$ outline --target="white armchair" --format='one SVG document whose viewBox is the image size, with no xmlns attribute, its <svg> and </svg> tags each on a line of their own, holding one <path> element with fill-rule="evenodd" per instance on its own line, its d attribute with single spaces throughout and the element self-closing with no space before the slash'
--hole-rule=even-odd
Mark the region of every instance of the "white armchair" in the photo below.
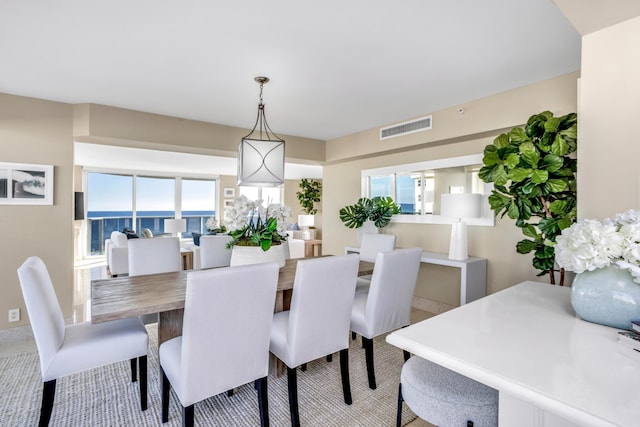
<svg viewBox="0 0 640 427">
<path fill-rule="evenodd" d="M 110 238 L 105 241 L 105 251 L 107 264 L 110 274 L 113 276 L 124 274 L 128 274 L 128 241 L 126 235 L 118 231 L 112 231 Z"/>
</svg>

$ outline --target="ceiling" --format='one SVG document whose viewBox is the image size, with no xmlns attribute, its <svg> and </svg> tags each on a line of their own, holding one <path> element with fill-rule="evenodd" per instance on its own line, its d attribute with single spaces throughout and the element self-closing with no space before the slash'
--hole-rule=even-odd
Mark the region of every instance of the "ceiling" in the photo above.
<svg viewBox="0 0 640 427">
<path fill-rule="evenodd" d="M 94 103 L 246 128 L 253 127 L 257 111 L 259 88 L 253 77 L 266 74 L 270 79 L 263 92 L 269 126 L 279 135 L 291 135 L 326 140 L 401 121 L 524 85 L 580 70 L 580 36 L 551 0 L 464 0 L 446 1 L 424 0 L 328 0 L 314 3 L 298 0 L 189 1 L 115 0 L 107 2 L 78 0 L 27 0 L 0 2 L 0 92 L 70 103 Z M 134 159 L 116 152 L 112 156 Z"/>
</svg>

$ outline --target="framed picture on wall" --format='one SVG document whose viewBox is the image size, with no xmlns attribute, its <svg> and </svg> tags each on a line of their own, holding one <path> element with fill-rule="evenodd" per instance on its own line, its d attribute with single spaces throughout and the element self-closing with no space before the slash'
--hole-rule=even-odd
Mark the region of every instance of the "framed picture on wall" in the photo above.
<svg viewBox="0 0 640 427">
<path fill-rule="evenodd" d="M 223 193 L 225 194 L 223 194 L 225 198 L 234 198 L 235 196 L 235 188 L 224 188 Z M 225 202 L 225 207 L 226 205 L 226 200 Z"/>
<path fill-rule="evenodd" d="M 13 163 L 6 163 L 0 162 L 0 205 L 53 205 L 53 191 L 54 167 L 51 165 L 44 165 Z"/>
<path fill-rule="evenodd" d="M 224 206 L 225 208 L 234 206 L 233 205 L 233 199 L 225 199 L 224 202 Z"/>
</svg>

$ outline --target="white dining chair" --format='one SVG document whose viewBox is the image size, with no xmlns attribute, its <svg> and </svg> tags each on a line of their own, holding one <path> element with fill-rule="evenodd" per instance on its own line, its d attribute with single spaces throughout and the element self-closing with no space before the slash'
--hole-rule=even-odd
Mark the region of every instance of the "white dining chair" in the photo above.
<svg viewBox="0 0 640 427">
<path fill-rule="evenodd" d="M 376 259 L 378 253 L 390 251 L 394 249 L 396 244 L 396 235 L 391 234 L 363 233 L 359 254 L 360 260 L 375 263 Z M 370 285 L 372 276 L 370 275 L 358 277 L 356 288 L 356 292 L 360 292 L 367 291 Z"/>
<path fill-rule="evenodd" d="M 275 313 L 271 336 L 270 351 L 287 366 L 289 402 L 292 426 L 300 426 L 300 420 L 298 408 L 297 367 L 319 358 L 340 352 L 340 362 L 344 401 L 347 405 L 352 403 L 349 375 L 348 357 L 350 316 L 359 264 L 359 257 L 355 254 L 299 260 L 297 264 L 290 310 Z"/>
<path fill-rule="evenodd" d="M 180 242 L 178 237 L 158 237 L 147 239 L 129 239 L 128 249 L 129 276 L 135 276 L 178 271 L 182 269 L 180 250 Z"/>
<path fill-rule="evenodd" d="M 231 256 L 232 252 L 231 248 L 227 248 L 228 243 L 232 240 L 232 237 L 228 235 L 204 235 L 200 237 L 200 268 L 203 269 L 230 266 Z"/>
<path fill-rule="evenodd" d="M 261 426 L 269 426 L 267 390 L 267 381 L 269 358 L 269 344 L 279 271 L 277 263 L 265 263 L 188 272 L 187 279 L 182 335 L 162 343 L 159 349 L 160 364 L 162 376 L 162 423 L 168 422 L 169 394 L 172 386 L 182 406 L 183 426 L 192 426 L 194 422 L 194 404 L 210 397 L 254 381 L 258 394 Z"/>
<path fill-rule="evenodd" d="M 139 366 L 140 378 L 139 384 L 141 410 L 147 410 L 147 359 L 148 337 L 146 329 L 139 318 L 131 318 L 96 324 L 85 322 L 65 326 L 65 322 L 52 282 L 45 264 L 39 257 L 31 256 L 17 270 L 22 291 L 39 355 L 43 387 L 39 426 L 47 426 L 51 417 L 55 398 L 56 383 L 58 379 L 83 371 L 126 360 L 131 360 L 132 381 L 137 381 L 136 360 Z M 82 391 L 87 394 L 92 391 Z"/>
<path fill-rule="evenodd" d="M 399 249 L 391 251 L 378 253 L 370 286 L 367 292 L 356 292 L 351 315 L 351 330 L 361 336 L 364 348 L 369 385 L 371 389 L 376 389 L 373 349 L 373 338 L 399 328 L 408 326 L 410 322 L 411 301 L 413 296 L 418 274 L 422 249 L 417 248 Z M 405 360 L 409 354 L 405 352 Z"/>
</svg>

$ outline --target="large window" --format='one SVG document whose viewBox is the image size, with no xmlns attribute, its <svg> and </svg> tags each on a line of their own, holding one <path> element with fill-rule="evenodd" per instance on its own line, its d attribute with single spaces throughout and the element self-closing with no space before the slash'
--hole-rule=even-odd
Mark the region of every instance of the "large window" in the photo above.
<svg viewBox="0 0 640 427">
<path fill-rule="evenodd" d="M 89 252 L 92 255 L 102 254 L 104 250 L 104 242 L 114 230 L 121 231 L 125 228 L 131 228 L 140 234 L 146 227 L 155 235 L 164 234 L 164 220 L 171 218 L 183 218 L 187 220 L 187 229 L 182 237 L 190 237 L 192 232 L 204 232 L 207 219 L 215 214 L 217 182 L 214 178 L 207 179 L 175 177 L 163 177 L 143 175 L 94 172 L 87 172 L 87 208 Z"/>
<path fill-rule="evenodd" d="M 282 202 L 282 188 L 278 187 L 265 187 L 243 186 L 239 186 L 239 194 L 244 196 L 251 200 L 262 200 L 262 204 L 265 206 L 269 204 L 277 204 Z"/>
</svg>

